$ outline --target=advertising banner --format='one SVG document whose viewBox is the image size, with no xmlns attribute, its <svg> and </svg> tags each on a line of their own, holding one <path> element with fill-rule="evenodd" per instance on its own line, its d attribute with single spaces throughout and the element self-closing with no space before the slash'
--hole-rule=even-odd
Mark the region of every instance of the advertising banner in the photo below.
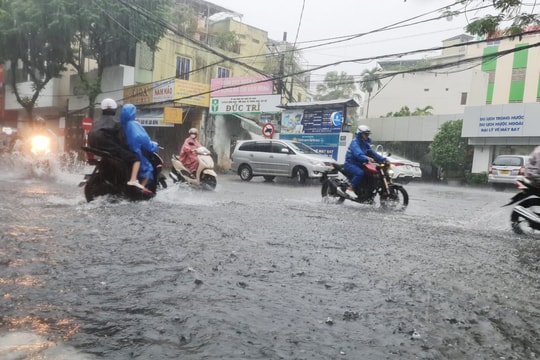
<svg viewBox="0 0 540 360">
<path fill-rule="evenodd" d="M 136 119 L 142 126 L 151 127 L 172 127 L 175 125 L 171 123 L 166 123 L 164 119 L 164 113 L 163 109 L 137 109 Z"/>
<path fill-rule="evenodd" d="M 540 117 L 540 103 L 518 103 L 510 104 L 466 107 L 464 113 L 462 136 L 465 137 L 521 137 L 540 136 L 540 123 L 537 121 Z"/>
<path fill-rule="evenodd" d="M 143 85 L 130 86 L 124 88 L 123 103 L 125 104 L 130 103 L 136 105 L 145 104 L 149 104 L 153 102 L 153 84 L 145 84 Z"/>
<path fill-rule="evenodd" d="M 267 76 L 259 76 L 234 77 L 230 78 L 217 78 L 211 79 L 211 97 L 228 97 L 235 96 L 258 95 L 271 95 L 273 92 L 273 81 L 266 77 Z"/>
<path fill-rule="evenodd" d="M 172 101 L 174 98 L 175 83 L 173 78 L 173 80 L 167 80 L 156 82 L 153 89 L 153 102 L 158 103 Z"/>
<path fill-rule="evenodd" d="M 210 114 L 224 114 L 247 113 L 255 114 L 264 113 L 279 113 L 280 109 L 276 106 L 280 106 L 281 96 L 279 95 L 264 95 L 260 96 L 241 96 L 233 97 L 211 98 L 210 110 Z"/>
<path fill-rule="evenodd" d="M 279 137 L 280 139 L 298 141 L 303 143 L 307 145 L 315 150 L 319 153 L 324 155 L 329 156 L 337 160 L 340 135 L 339 133 L 333 134 L 318 134 L 314 133 L 310 134 L 287 134 L 281 133 Z"/>
<path fill-rule="evenodd" d="M 207 84 L 199 83 L 180 79 L 176 79 L 175 82 L 174 93 L 174 97 L 175 103 L 197 106 L 201 107 L 208 108 L 210 104 L 210 86 Z"/>
</svg>

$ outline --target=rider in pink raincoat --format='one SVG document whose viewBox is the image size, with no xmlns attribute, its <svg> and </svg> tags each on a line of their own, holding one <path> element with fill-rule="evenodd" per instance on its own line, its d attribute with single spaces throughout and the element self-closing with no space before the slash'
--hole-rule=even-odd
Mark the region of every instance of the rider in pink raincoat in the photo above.
<svg viewBox="0 0 540 360">
<path fill-rule="evenodd" d="M 189 137 L 185 140 L 181 149 L 179 157 L 180 161 L 191 173 L 195 173 L 198 167 L 199 163 L 197 155 L 194 150 L 202 146 L 197 139 L 198 134 L 198 130 L 195 128 L 191 128 L 189 131 Z"/>
</svg>

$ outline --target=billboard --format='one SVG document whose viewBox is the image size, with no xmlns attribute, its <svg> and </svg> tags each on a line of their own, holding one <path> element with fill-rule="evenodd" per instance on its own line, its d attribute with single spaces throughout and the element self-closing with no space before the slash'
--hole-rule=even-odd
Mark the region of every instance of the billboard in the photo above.
<svg viewBox="0 0 540 360">
<path fill-rule="evenodd" d="M 258 95 L 271 95 L 273 92 L 273 81 L 265 76 L 261 75 L 259 76 L 231 77 L 232 78 L 217 78 L 211 79 L 211 97 L 230 97 L 235 96 Z"/>
</svg>

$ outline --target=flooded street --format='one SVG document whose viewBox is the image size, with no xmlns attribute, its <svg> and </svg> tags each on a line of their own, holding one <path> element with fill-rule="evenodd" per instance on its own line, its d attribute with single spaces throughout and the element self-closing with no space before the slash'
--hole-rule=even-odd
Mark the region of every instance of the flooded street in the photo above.
<svg viewBox="0 0 540 360">
<path fill-rule="evenodd" d="M 0 290 L 0 359 L 433 359 L 528 359 L 540 357 L 540 329 L 539 276 L 540 239 L 521 238 L 511 232 L 509 221 L 510 208 L 504 207 L 513 191 L 497 192 L 491 190 L 416 183 L 405 185 L 411 200 L 405 212 L 392 213 L 348 202 L 342 205 L 323 205 L 317 181 L 302 187 L 284 179 L 271 184 L 257 178 L 246 184 L 235 175 L 220 175 L 216 192 L 202 192 L 183 186 L 169 186 L 148 202 L 110 201 L 104 198 L 87 204 L 78 182 L 83 178 L 80 169 L 59 171 L 50 177 L 35 176 L 6 162 L 0 163 Z"/>
</svg>

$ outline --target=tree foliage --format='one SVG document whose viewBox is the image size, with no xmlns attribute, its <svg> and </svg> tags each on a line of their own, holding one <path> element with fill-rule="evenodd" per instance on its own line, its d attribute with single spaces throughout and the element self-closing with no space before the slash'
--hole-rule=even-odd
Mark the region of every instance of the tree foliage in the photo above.
<svg viewBox="0 0 540 360">
<path fill-rule="evenodd" d="M 165 33 L 165 21 L 168 17 L 172 8 L 172 0 L 119 0 L 115 1 L 101 0 L 6 0 L 0 2 L 0 60 L 10 62 L 11 84 L 18 102 L 24 107 L 30 118 L 34 107 L 41 91 L 52 78 L 58 77 L 68 64 L 75 68 L 83 84 L 83 89 L 89 98 L 91 116 L 95 99 L 101 92 L 101 78 L 105 67 L 118 64 L 126 64 L 126 60 L 134 62 L 136 45 L 143 42 L 152 50 L 156 50 L 159 41 Z M 21 72 L 29 77 L 32 83 L 33 91 L 32 96 L 21 96 L 18 92 L 17 82 L 27 80 L 16 76 Z M 95 61 L 97 68 L 95 73 L 88 73 L 89 60 Z"/>
<path fill-rule="evenodd" d="M 33 121 L 33 110 L 41 92 L 52 79 L 58 77 L 65 67 L 70 55 L 71 37 L 66 25 L 57 15 L 67 13 L 67 2 L 60 0 L 41 1 L 37 0 L 14 0 L 1 2 L 0 19 L 0 61 L 7 64 L 7 79 L 18 102 L 25 109 L 29 121 Z M 32 94 L 23 94 L 16 82 L 23 80 L 26 81 L 27 77 L 32 83 Z"/>
<path fill-rule="evenodd" d="M 430 146 L 430 152 L 434 163 L 439 166 L 443 167 L 449 177 L 462 177 L 464 174 L 467 152 L 467 147 L 466 140 L 461 136 L 463 121 L 461 120 L 454 120 L 443 123 L 438 132 L 435 136 Z"/>
<path fill-rule="evenodd" d="M 386 117 L 394 117 L 415 116 L 423 116 L 432 115 L 431 109 L 432 110 L 434 110 L 432 106 L 429 105 L 423 108 L 416 108 L 412 113 L 410 110 L 408 106 L 404 106 L 397 112 L 390 112 L 386 114 Z"/>
<path fill-rule="evenodd" d="M 377 73 L 381 70 L 377 67 L 370 69 L 364 69 L 362 73 L 361 72 L 362 79 L 360 82 L 360 86 L 361 90 L 368 93 L 368 98 L 366 110 L 366 119 L 369 115 L 369 105 L 371 98 L 372 93 L 375 88 L 379 89 L 382 85 L 379 75 Z"/>
<path fill-rule="evenodd" d="M 326 73 L 323 84 L 318 84 L 316 88 L 317 94 L 314 96 L 315 100 L 328 100 L 343 99 L 356 98 L 360 96 L 356 92 L 356 86 L 353 75 L 349 75 L 345 72 L 338 73 L 337 71 L 333 71 Z"/>
<path fill-rule="evenodd" d="M 492 35 L 499 31 L 503 23 L 510 23 L 503 32 L 507 35 L 518 35 L 522 33 L 527 26 L 536 25 L 540 25 L 540 18 L 537 7 L 530 6 L 531 12 L 528 13 L 527 3 L 522 0 L 490 0 L 497 14 L 489 14 L 483 17 L 474 19 L 466 27 L 466 31 L 473 35 L 483 36 L 487 34 Z M 485 4 L 485 0 L 458 0 L 455 4 L 481 5 Z"/>
</svg>

